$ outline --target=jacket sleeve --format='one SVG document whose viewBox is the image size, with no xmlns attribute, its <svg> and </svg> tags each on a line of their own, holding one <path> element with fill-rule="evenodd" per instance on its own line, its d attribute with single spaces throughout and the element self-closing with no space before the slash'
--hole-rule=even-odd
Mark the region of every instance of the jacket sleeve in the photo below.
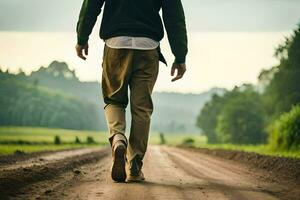
<svg viewBox="0 0 300 200">
<path fill-rule="evenodd" d="M 162 7 L 163 19 L 164 23 L 167 33 L 172 52 L 174 54 L 175 58 L 175 62 L 179 64 L 184 63 L 185 63 L 186 57 L 188 50 L 187 46 L 188 44 L 187 37 L 187 33 L 185 20 L 185 16 L 181 0 L 162 0 Z"/>
<path fill-rule="evenodd" d="M 100 13 L 105 0 L 84 0 L 82 5 L 76 30 L 77 30 L 77 43 L 80 45 L 84 45 L 88 42 L 89 36 L 90 35 L 95 24 L 97 20 L 97 18 Z"/>
</svg>

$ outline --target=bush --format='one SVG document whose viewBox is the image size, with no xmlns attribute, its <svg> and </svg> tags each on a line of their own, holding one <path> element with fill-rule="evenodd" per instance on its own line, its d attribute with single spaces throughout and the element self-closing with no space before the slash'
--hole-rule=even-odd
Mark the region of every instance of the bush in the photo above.
<svg viewBox="0 0 300 200">
<path fill-rule="evenodd" d="M 87 136 L 87 143 L 90 144 L 94 144 L 95 142 L 93 137 L 91 136 Z"/>
<path fill-rule="evenodd" d="M 187 138 L 185 139 L 184 139 L 182 144 L 185 145 L 190 146 L 194 144 L 195 142 L 196 141 L 192 138 Z"/>
<path fill-rule="evenodd" d="M 26 153 L 22 150 L 17 149 L 17 150 L 14 151 L 14 155 L 25 155 Z"/>
<path fill-rule="evenodd" d="M 61 140 L 59 136 L 55 136 L 54 140 L 54 144 L 59 145 L 61 144 Z"/>
<path fill-rule="evenodd" d="M 166 139 L 165 141 L 164 133 L 160 132 L 159 134 L 160 138 L 160 144 L 163 144 L 161 145 L 166 144 Z"/>
<path fill-rule="evenodd" d="M 277 120 L 272 123 L 268 130 L 269 134 L 269 143 L 272 149 L 281 150 L 293 150 L 300 149 L 300 105 L 296 106 L 294 106 L 290 111 L 281 115 Z"/>
<path fill-rule="evenodd" d="M 81 142 L 78 136 L 76 136 L 75 139 L 75 144 L 80 144 Z"/>
</svg>

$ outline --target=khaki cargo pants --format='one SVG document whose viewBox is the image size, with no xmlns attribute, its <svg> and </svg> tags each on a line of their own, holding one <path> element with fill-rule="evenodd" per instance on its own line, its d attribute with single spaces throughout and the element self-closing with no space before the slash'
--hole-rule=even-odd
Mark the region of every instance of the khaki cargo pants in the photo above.
<svg viewBox="0 0 300 200">
<path fill-rule="evenodd" d="M 115 142 L 121 140 L 127 145 L 127 159 L 130 169 L 138 167 L 138 168 L 142 168 L 142 160 L 145 154 L 147 147 L 149 132 L 151 115 L 153 111 L 153 105 L 151 97 L 152 91 L 158 75 L 159 67 L 159 55 L 157 50 L 112 49 L 105 45 L 103 60 L 102 89 L 105 105 L 105 114 L 109 130 L 109 140 L 112 146 L 113 146 Z M 126 125 L 125 118 L 125 110 L 129 102 L 128 95 L 129 90 L 130 88 L 130 100 L 131 116 L 132 118 L 131 123 L 129 140 L 127 141 L 125 134 Z"/>
</svg>

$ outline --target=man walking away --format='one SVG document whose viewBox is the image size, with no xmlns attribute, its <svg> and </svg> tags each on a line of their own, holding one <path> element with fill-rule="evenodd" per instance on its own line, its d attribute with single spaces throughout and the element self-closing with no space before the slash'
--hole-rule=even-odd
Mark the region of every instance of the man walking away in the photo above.
<svg viewBox="0 0 300 200">
<path fill-rule="evenodd" d="M 171 71 L 171 75 L 174 76 L 177 69 L 177 74 L 171 81 L 175 81 L 182 78 L 186 70 L 185 62 L 187 51 L 187 38 L 185 18 L 181 0 L 84 0 L 81 10 L 77 27 L 77 40 L 76 50 L 79 57 L 85 60 L 88 53 L 88 40 L 94 26 L 104 4 L 104 9 L 100 32 L 100 38 L 104 40 L 105 44 L 102 67 L 103 68 L 102 79 L 102 89 L 104 100 L 106 105 L 104 109 L 110 135 L 109 140 L 112 147 L 113 162 L 111 172 L 112 180 L 119 182 L 127 181 L 125 182 L 141 181 L 145 179 L 142 170 L 143 160 L 147 147 L 151 115 L 153 111 L 153 105 L 151 97 L 152 91 L 156 81 L 159 69 L 159 61 L 166 63 L 160 51 L 159 43 L 162 39 L 164 35 L 163 24 L 159 12 L 162 8 L 163 21 L 167 32 L 170 45 L 175 58 Z M 125 135 L 125 110 L 129 102 L 128 93 L 128 87 L 130 90 L 130 104 L 132 120 L 131 123 L 129 141 Z"/>
</svg>

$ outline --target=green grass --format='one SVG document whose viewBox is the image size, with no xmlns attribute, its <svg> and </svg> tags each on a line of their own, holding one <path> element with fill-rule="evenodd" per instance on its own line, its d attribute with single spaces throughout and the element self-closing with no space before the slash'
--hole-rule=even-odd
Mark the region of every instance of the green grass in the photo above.
<svg viewBox="0 0 300 200">
<path fill-rule="evenodd" d="M 16 150 L 21 151 L 27 153 L 42 151 L 52 151 L 68 149 L 73 149 L 87 147 L 95 146 L 99 146 L 99 144 L 85 145 L 87 144 L 70 144 L 54 145 L 48 144 L 50 145 L 20 145 L 10 144 L 8 145 L 0 145 L 0 155 L 3 155 L 14 154 Z"/>
<path fill-rule="evenodd" d="M 30 152 L 52 150 L 57 150 L 93 146 L 108 145 L 108 134 L 105 132 L 82 131 L 55 129 L 42 128 L 20 127 L 0 127 L 0 143 L 0 154 L 11 154 L 18 150 L 26 152 Z M 163 133 L 166 141 L 166 145 L 176 146 L 181 145 L 188 139 L 192 139 L 194 141 L 188 145 L 200 148 L 219 149 L 236 150 L 256 153 L 266 155 L 300 158 L 300 151 L 275 151 L 270 149 L 268 145 L 243 145 L 221 144 L 207 144 L 205 136 L 194 134 L 185 134 Z M 19 141 L 19 140 L 38 143 L 45 142 L 45 145 L 38 144 L 30 145 L 8 144 L 3 144 L 3 141 Z M 160 144 L 160 135 L 156 132 L 150 133 L 149 144 Z M 89 144 L 91 145 L 84 144 L 86 140 L 87 136 L 92 136 L 97 144 Z M 59 145 L 54 145 L 54 138 L 57 134 L 63 143 Z M 83 144 L 74 144 L 76 135 Z"/>
<path fill-rule="evenodd" d="M 264 155 L 278 156 L 296 158 L 300 158 L 300 151 L 295 151 L 272 150 L 269 145 L 245 145 L 225 144 L 196 144 L 192 146 L 194 146 L 200 148 L 218 149 L 233 150 L 243 151 L 248 152 L 252 152 Z"/>
<path fill-rule="evenodd" d="M 80 148 L 90 146 L 97 146 L 104 145 L 108 144 L 107 137 L 107 133 L 104 132 L 86 131 L 68 130 L 58 129 L 38 128 L 24 127 L 0 127 L 0 141 L 2 144 L 0 144 L 0 154 L 11 154 L 18 150 L 26 152 L 42 151 L 51 150 L 57 150 L 75 148 Z M 18 141 L 32 142 L 37 144 L 32 145 L 10 144 L 3 144 L 5 142 L 16 142 Z M 97 144 L 86 144 L 86 138 L 91 135 Z M 62 144 L 58 145 L 54 145 L 54 138 L 56 135 L 60 137 Z M 78 137 L 82 144 L 75 144 L 74 142 L 76 137 Z M 38 144 L 40 143 L 47 143 L 45 144 Z"/>
<path fill-rule="evenodd" d="M 300 158 L 300 151 L 284 151 L 280 150 L 280 151 L 273 150 L 267 145 L 245 145 L 223 144 L 207 144 L 206 140 L 207 141 L 205 136 L 203 136 L 195 134 L 174 134 L 168 133 L 164 134 L 166 142 L 167 145 L 174 146 L 183 145 L 184 141 L 188 139 L 192 139 L 195 141 L 194 142 L 187 145 L 198 148 L 218 149 L 233 150 L 257 153 L 263 155 L 280 156 L 294 158 Z M 150 143 L 153 144 L 160 144 L 160 140 L 159 135 L 158 133 L 154 133 L 150 134 Z"/>
<path fill-rule="evenodd" d="M 194 140 L 195 142 L 195 144 L 205 144 L 206 142 L 206 137 L 204 136 L 199 135 L 195 134 L 188 134 L 190 133 L 182 134 L 168 133 L 164 133 L 164 135 L 166 142 L 167 145 L 175 145 L 173 146 L 181 145 L 183 141 L 190 138 Z M 160 144 L 160 140 L 159 133 L 155 132 L 151 133 L 150 134 L 149 144 Z"/>
<path fill-rule="evenodd" d="M 53 142 L 56 135 L 60 136 L 62 142 L 74 142 L 76 136 L 82 141 L 86 141 L 86 137 L 88 136 L 92 136 L 97 143 L 107 143 L 107 136 L 105 132 L 83 131 L 74 130 L 54 129 L 42 128 L 20 127 L 0 127 L 0 141 L 14 141 L 19 140 L 33 142 Z"/>
</svg>

